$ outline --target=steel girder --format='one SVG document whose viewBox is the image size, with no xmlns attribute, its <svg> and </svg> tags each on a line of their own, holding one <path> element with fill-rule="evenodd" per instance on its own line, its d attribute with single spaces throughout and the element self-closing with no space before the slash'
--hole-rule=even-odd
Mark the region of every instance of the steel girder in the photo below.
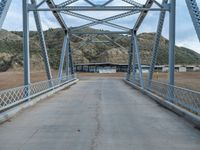
<svg viewBox="0 0 200 150">
<path fill-rule="evenodd" d="M 63 46 L 62 49 L 60 57 L 60 64 L 58 73 L 58 77 L 61 81 L 63 74 L 63 70 L 65 59 L 67 60 L 67 64 L 69 59 L 68 60 L 69 53 L 68 55 L 69 47 L 69 33 L 66 33 L 64 36 Z M 68 73 L 68 72 L 69 71 L 65 72 Z M 66 54 L 67 52 L 67 56 Z"/>
<path fill-rule="evenodd" d="M 200 10 L 197 4 L 196 0 L 185 0 L 189 11 L 191 17 L 193 22 L 193 24 L 195 28 L 197 35 L 199 39 L 200 42 Z"/>
<path fill-rule="evenodd" d="M 130 80 L 130 76 L 133 71 L 133 52 L 134 54 L 133 45 L 133 36 L 131 36 L 131 40 L 130 47 L 128 53 L 128 62 L 127 75 L 127 80 Z"/>
<path fill-rule="evenodd" d="M 143 5 L 139 3 L 132 0 L 121 0 L 123 1 L 134 6 L 143 7 Z"/>
<path fill-rule="evenodd" d="M 80 26 L 72 29 L 72 31 L 81 29 L 86 27 L 93 26 L 99 24 L 100 24 L 111 21 L 121 18 L 132 15 L 140 12 L 138 11 L 131 11 L 127 12 L 120 14 L 110 17 L 100 20 L 95 19 L 95 22 L 94 19 L 95 18 L 88 17 L 86 18 L 90 21 L 93 21 L 93 22 Z M 69 13 L 71 13 L 70 11 Z M 126 29 L 127 31 L 127 28 Z"/>
<path fill-rule="evenodd" d="M 169 21 L 169 56 L 168 57 L 169 61 L 168 59 L 169 65 L 169 73 L 168 78 L 169 76 L 168 82 L 170 85 L 174 85 L 175 80 L 174 82 L 175 65 L 175 30 L 176 24 L 175 26 L 176 18 L 176 0 L 170 0 L 170 4 Z"/>
<path fill-rule="evenodd" d="M 61 26 L 64 31 L 67 32 L 68 30 L 68 29 L 67 25 L 66 25 L 64 20 L 60 14 L 60 13 L 56 11 L 52 11 L 53 14 Z M 56 8 L 56 6 L 53 0 L 46 0 L 46 2 L 50 9 L 51 8 L 52 10 L 52 8 Z"/>
<path fill-rule="evenodd" d="M 105 25 L 113 27 L 121 30 L 126 30 L 124 31 L 130 30 L 129 28 L 122 26 L 112 23 L 111 23 L 107 21 L 105 20 L 107 19 L 99 20 L 98 19 L 91 17 L 80 14 L 73 12 L 65 11 L 62 13 L 66 13 L 65 14 L 80 18 L 85 20 L 92 21 L 93 21 L 93 23 L 89 23 L 89 25 L 88 24 L 86 25 L 81 26 L 83 27 L 78 27 L 73 29 L 73 30 L 77 29 L 76 30 L 81 28 L 89 26 L 98 24 L 102 23 L 100 24 L 105 24 Z"/>
<path fill-rule="evenodd" d="M 0 30 L 1 30 L 3 23 L 5 19 L 7 13 L 12 0 L 1 0 L 0 5 Z"/>
<path fill-rule="evenodd" d="M 125 50 L 127 49 L 118 43 L 112 40 L 109 36 L 104 34 L 104 38 L 105 36 L 110 42 L 119 47 Z"/>
<path fill-rule="evenodd" d="M 150 66 L 148 78 L 149 82 L 149 85 L 148 85 L 150 88 L 151 81 L 153 77 L 153 74 L 155 67 L 157 59 L 158 52 L 160 44 L 160 40 L 162 32 L 164 21 L 166 13 L 167 12 L 164 11 L 160 12 L 159 20 L 158 23 L 157 30 L 154 42 L 155 42 L 154 45 L 152 53 L 151 63 Z M 163 0 L 162 5 L 167 4 L 168 2 L 168 0 Z"/>
<path fill-rule="evenodd" d="M 80 0 L 70 0 L 66 1 L 55 6 L 58 7 L 64 7 L 71 4 L 76 2 Z"/>
<path fill-rule="evenodd" d="M 129 32 L 127 31 L 128 32 L 124 31 L 111 31 L 113 32 L 109 31 L 93 31 L 87 32 L 75 31 L 71 31 L 71 34 L 76 34 L 80 35 L 85 34 L 131 34 L 130 30 Z"/>
<path fill-rule="evenodd" d="M 48 55 L 47 51 L 46 44 L 42 28 L 41 20 L 39 15 L 38 12 L 34 11 L 33 14 L 34 12 L 34 16 L 35 20 L 38 33 L 39 40 L 40 44 L 40 49 L 41 47 L 42 56 L 44 61 L 47 77 L 47 79 L 50 80 L 52 79 L 51 69 L 50 67 Z M 31 3 L 34 5 L 36 5 L 36 0 L 31 0 Z"/>
<path fill-rule="evenodd" d="M 83 0 L 92 6 L 96 7 L 94 6 L 97 6 L 92 2 L 89 0 Z"/>
<path fill-rule="evenodd" d="M 114 0 L 109 0 L 100 6 L 102 6 L 102 7 L 107 5 L 113 1 Z"/>
<path fill-rule="evenodd" d="M 133 37 L 133 45 L 135 53 L 134 51 L 135 56 L 134 61 L 134 62 L 138 62 L 137 63 L 139 74 L 140 85 L 143 89 L 144 88 L 144 84 L 143 77 L 142 68 L 141 64 L 142 66 L 141 61 L 140 52 L 138 44 L 137 37 L 135 32 L 134 31 L 132 35 Z M 133 67 L 136 67 L 136 63 L 134 63 L 135 66 Z M 136 57 L 136 61 L 135 59 Z"/>
<path fill-rule="evenodd" d="M 36 8 L 38 8 L 46 2 L 46 0 L 42 0 L 41 2 L 36 5 Z"/>
<path fill-rule="evenodd" d="M 70 41 L 69 39 L 69 41 L 69 63 L 68 63 L 70 70 L 70 74 L 72 74 L 73 76 L 74 72 L 74 67 L 73 58 L 72 53 L 73 55 L 71 46 Z"/>
<path fill-rule="evenodd" d="M 133 27 L 134 32 L 138 32 L 137 31 L 141 25 L 145 18 L 148 12 L 148 10 L 143 10 L 145 11 L 142 11 L 140 15 L 135 24 L 134 29 Z M 148 9 L 152 7 L 150 6 L 152 6 L 154 1 L 152 0 L 147 0 L 144 6 L 144 8 L 148 8 Z"/>
<path fill-rule="evenodd" d="M 27 0 L 23 0 L 23 57 L 24 73 L 24 85 L 30 85 L 30 57 L 29 40 L 29 16 L 28 5 Z M 27 96 L 30 94 L 26 95 Z M 27 91 L 29 91 L 28 89 Z"/>
<path fill-rule="evenodd" d="M 129 6 L 104 6 L 106 7 L 98 6 L 93 7 L 95 6 L 67 6 L 63 7 L 59 7 L 45 8 L 37 8 L 39 9 L 32 7 L 29 8 L 29 11 L 51 11 L 55 12 L 66 11 L 167 11 L 170 9 L 166 8 L 147 8 L 143 7 Z"/>
</svg>

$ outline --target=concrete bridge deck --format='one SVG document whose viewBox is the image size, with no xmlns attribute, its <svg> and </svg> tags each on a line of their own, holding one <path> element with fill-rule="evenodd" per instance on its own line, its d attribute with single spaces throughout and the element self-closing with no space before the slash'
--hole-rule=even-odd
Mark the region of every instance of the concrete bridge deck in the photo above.
<svg viewBox="0 0 200 150">
<path fill-rule="evenodd" d="M 85 150 L 200 150 L 200 131 L 196 129 L 190 124 L 180 117 L 160 106 L 156 103 L 136 90 L 133 89 L 127 85 L 121 80 L 113 78 L 100 78 L 96 77 L 94 78 L 84 79 L 75 85 L 66 90 L 61 91 L 53 96 L 40 102 L 34 106 L 25 110 L 10 120 L 0 125 L 0 150 Z"/>
</svg>

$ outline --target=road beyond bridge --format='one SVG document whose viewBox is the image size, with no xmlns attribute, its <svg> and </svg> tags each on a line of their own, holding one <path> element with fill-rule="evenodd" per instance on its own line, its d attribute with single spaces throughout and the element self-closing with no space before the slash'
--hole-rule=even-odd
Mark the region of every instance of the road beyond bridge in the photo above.
<svg viewBox="0 0 200 150">
<path fill-rule="evenodd" d="M 148 97 L 126 85 L 123 81 L 116 78 L 100 77 L 86 77 L 77 84 L 67 89 L 63 90 L 49 98 L 40 102 L 33 107 L 25 110 L 6 122 L 0 125 L 0 150 L 63 150 L 65 149 L 70 150 L 200 150 L 200 131 L 194 127 L 182 118 L 157 104 Z"/>
</svg>

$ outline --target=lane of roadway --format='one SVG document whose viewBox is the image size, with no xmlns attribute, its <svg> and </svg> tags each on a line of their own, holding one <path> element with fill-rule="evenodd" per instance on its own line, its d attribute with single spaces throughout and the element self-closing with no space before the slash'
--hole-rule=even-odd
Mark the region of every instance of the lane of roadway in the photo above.
<svg viewBox="0 0 200 150">
<path fill-rule="evenodd" d="M 200 131 L 196 129 L 190 124 L 180 117 L 173 113 L 163 108 L 147 97 L 127 85 L 121 80 L 113 78 L 99 77 L 92 77 L 87 79 L 82 80 L 77 84 L 56 94 L 49 98 L 40 102 L 33 107 L 26 109 L 10 120 L 0 125 L 0 150 L 200 150 Z"/>
</svg>

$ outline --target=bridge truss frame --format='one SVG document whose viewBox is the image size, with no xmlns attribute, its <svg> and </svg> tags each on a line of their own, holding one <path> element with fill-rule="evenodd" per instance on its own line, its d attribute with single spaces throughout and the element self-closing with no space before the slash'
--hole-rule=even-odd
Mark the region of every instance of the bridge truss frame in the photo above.
<svg viewBox="0 0 200 150">
<path fill-rule="evenodd" d="M 114 0 L 107 0 L 103 5 L 96 4 L 90 0 L 83 0 L 91 6 L 72 6 L 70 5 L 80 0 L 67 0 L 59 4 L 55 4 L 54 0 L 42 0 L 38 3 L 34 0 L 23 0 L 23 48 L 24 70 L 24 85 L 27 89 L 31 85 L 30 74 L 30 60 L 29 37 L 29 16 L 30 12 L 33 12 L 38 34 L 41 52 L 42 54 L 45 66 L 47 78 L 50 82 L 48 82 L 50 87 L 52 87 L 52 77 L 46 44 L 39 12 L 44 11 L 51 11 L 60 25 L 64 33 L 64 37 L 63 46 L 61 52 L 59 69 L 58 74 L 58 80 L 63 80 L 63 68 L 65 65 L 65 73 L 67 77 L 74 75 L 74 66 L 72 54 L 72 49 L 70 44 L 72 35 L 80 38 L 80 34 L 98 34 L 104 35 L 107 40 L 101 42 L 111 42 L 120 47 L 124 48 L 123 46 L 109 38 L 106 34 L 125 34 L 130 35 L 131 39 L 128 61 L 128 67 L 126 79 L 134 84 L 138 85 L 143 89 L 147 89 L 152 92 L 154 84 L 153 77 L 154 69 L 157 61 L 157 57 L 159 50 L 161 36 L 166 13 L 169 12 L 169 47 L 168 52 L 169 74 L 167 95 L 166 97 L 171 100 L 175 97 L 174 90 L 177 88 L 174 86 L 175 60 L 175 35 L 176 13 L 176 0 L 162 0 L 162 4 L 155 0 L 146 0 L 146 4 L 141 4 L 133 0 L 120 0 L 130 5 L 126 6 L 107 6 Z M 147 80 L 144 80 L 142 69 L 141 59 L 139 46 L 137 36 L 138 31 L 149 11 L 156 11 L 160 12 L 154 46 L 153 45 L 151 60 L 149 74 Z M 200 10 L 195 0 L 185 0 L 194 25 L 197 34 L 200 41 Z M 121 11 L 122 13 L 102 19 L 92 17 L 78 13 L 83 11 Z M 111 21 L 133 15 L 139 13 L 139 16 L 133 28 L 128 28 L 111 22 Z M 66 24 L 61 14 L 67 15 L 90 21 L 89 23 L 72 28 L 69 28 Z M 0 30 L 1 28 L 12 0 L 1 0 L 0 5 Z M 120 30 L 116 31 L 83 32 L 82 29 L 93 26 L 101 24 Z M 44 8 L 42 7 L 45 2 L 49 8 Z M 27 97 L 31 93 L 27 92 Z M 152 7 L 156 4 L 156 8 Z M 197 92 L 197 97 L 200 95 Z M 25 90 L 29 92 L 29 89 Z"/>
</svg>

